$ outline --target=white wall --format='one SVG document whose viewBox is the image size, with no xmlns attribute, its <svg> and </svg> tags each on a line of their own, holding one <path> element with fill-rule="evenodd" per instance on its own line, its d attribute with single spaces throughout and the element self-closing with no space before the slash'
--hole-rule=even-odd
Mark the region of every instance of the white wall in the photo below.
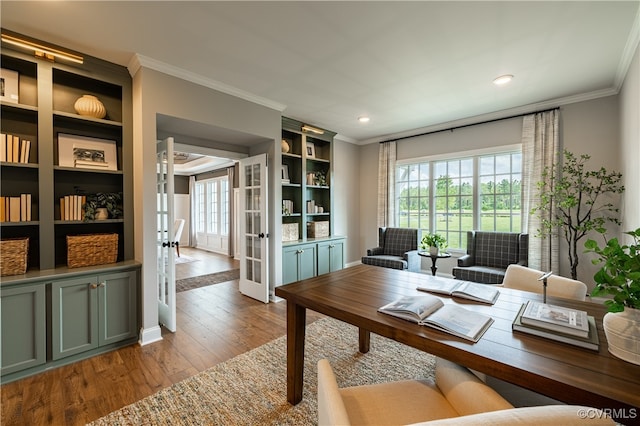
<svg viewBox="0 0 640 426">
<path fill-rule="evenodd" d="M 622 207 L 622 231 L 629 231 L 634 230 L 640 227 L 640 98 L 640 47 L 638 47 L 620 93 L 620 113 L 621 147 L 620 153 L 621 159 L 621 168 L 626 189 L 624 195 L 624 201 Z"/>
<path fill-rule="evenodd" d="M 332 216 L 334 221 L 334 235 L 347 236 L 345 260 L 347 264 L 361 260 L 359 237 L 360 231 L 360 197 L 361 193 L 359 183 L 360 164 L 359 157 L 359 146 L 336 139 L 334 143 L 334 184 L 333 188 L 334 194 L 334 211 Z"/>
</svg>

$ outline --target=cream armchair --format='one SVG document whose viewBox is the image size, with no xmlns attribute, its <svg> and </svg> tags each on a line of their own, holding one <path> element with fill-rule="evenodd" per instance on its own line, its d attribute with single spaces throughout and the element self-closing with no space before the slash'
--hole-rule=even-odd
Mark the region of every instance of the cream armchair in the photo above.
<svg viewBox="0 0 640 426">
<path fill-rule="evenodd" d="M 492 389 L 482 382 L 465 368 L 438 357 L 436 362 L 435 383 L 430 380 L 409 380 L 339 389 L 329 362 L 325 359 L 318 361 L 318 425 L 405 425 L 409 424 L 430 425 L 512 425 L 516 424 L 531 425 L 575 425 L 579 424 L 602 425 L 615 425 L 612 420 L 599 415 L 596 410 L 586 407 L 560 405 L 536 407 L 515 408 Z M 589 419 L 581 419 L 580 413 L 588 414 Z"/>
</svg>

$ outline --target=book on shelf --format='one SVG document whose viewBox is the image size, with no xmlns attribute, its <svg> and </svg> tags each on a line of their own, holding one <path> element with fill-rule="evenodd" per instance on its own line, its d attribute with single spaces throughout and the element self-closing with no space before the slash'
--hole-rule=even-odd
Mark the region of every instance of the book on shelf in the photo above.
<svg viewBox="0 0 640 426">
<path fill-rule="evenodd" d="M 406 296 L 379 308 L 378 311 L 387 314 L 423 325 L 431 327 L 473 342 L 477 342 L 494 321 L 491 317 L 453 304 L 444 304 L 438 297 L 431 295 L 421 295 L 419 296 Z"/>
<path fill-rule="evenodd" d="M 7 160 L 7 135 L 3 133 L 0 133 L 0 162 L 6 162 Z"/>
<path fill-rule="evenodd" d="M 9 201 L 9 210 L 8 214 L 10 222 L 21 222 L 21 196 L 11 196 L 13 197 L 8 197 Z"/>
<path fill-rule="evenodd" d="M 427 275 L 424 283 L 419 285 L 417 289 L 421 291 L 436 293 L 490 304 L 494 304 L 500 294 L 497 288 L 491 285 L 474 283 L 468 281 L 464 281 Z"/>
<path fill-rule="evenodd" d="M 29 140 L 22 140 L 21 147 L 20 163 L 25 163 L 25 164 L 29 162 L 30 150 L 31 141 Z"/>
<path fill-rule="evenodd" d="M 16 163 L 19 162 L 20 156 L 20 140 L 19 136 L 14 135 L 12 138 L 12 156 L 11 161 Z"/>
<path fill-rule="evenodd" d="M 522 324 L 559 332 L 583 338 L 588 337 L 589 330 L 589 326 L 586 312 L 570 308 L 532 301 L 528 301 L 522 315 Z"/>
<path fill-rule="evenodd" d="M 599 339 L 594 316 L 587 316 L 587 321 L 589 329 L 587 337 L 580 337 L 534 326 L 528 325 L 522 323 L 522 315 L 527 304 L 523 304 L 520 310 L 513 321 L 512 328 L 513 330 L 565 343 L 592 350 L 599 350 Z"/>
</svg>

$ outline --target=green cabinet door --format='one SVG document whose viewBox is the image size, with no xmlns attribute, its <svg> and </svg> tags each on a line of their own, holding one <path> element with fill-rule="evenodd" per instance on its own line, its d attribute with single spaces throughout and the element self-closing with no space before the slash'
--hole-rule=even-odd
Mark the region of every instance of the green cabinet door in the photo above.
<svg viewBox="0 0 640 426">
<path fill-rule="evenodd" d="M 330 240 L 317 243 L 318 251 L 317 257 L 318 261 L 318 275 L 327 273 L 342 269 L 344 268 L 344 239 L 338 239 L 334 240 Z"/>
<path fill-rule="evenodd" d="M 316 244 L 304 244 L 298 245 L 287 246 L 283 248 L 283 284 L 285 284 L 316 276 L 317 267 L 316 266 Z"/>
<path fill-rule="evenodd" d="M 97 313 L 98 303 L 98 283 L 95 275 L 91 276 L 52 282 L 52 358 L 55 360 L 96 348 L 98 344 L 98 317 Z"/>
<path fill-rule="evenodd" d="M 98 284 L 98 304 L 99 344 L 100 346 L 124 340 L 135 336 L 137 327 L 136 304 L 137 297 L 136 290 L 136 272 L 121 272 L 110 274 L 100 275 L 97 280 Z"/>
<path fill-rule="evenodd" d="M 41 283 L 0 290 L 0 302 L 1 322 L 0 326 L 1 338 L 1 361 L 0 374 L 4 375 L 46 363 L 46 333 L 45 284 Z"/>
</svg>

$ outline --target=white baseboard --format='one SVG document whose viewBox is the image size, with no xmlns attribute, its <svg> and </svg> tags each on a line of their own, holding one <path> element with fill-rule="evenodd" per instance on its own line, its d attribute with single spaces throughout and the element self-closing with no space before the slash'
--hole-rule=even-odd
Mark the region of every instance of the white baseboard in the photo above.
<svg viewBox="0 0 640 426">
<path fill-rule="evenodd" d="M 157 326 L 147 329 L 141 328 L 140 334 L 139 343 L 142 346 L 162 340 L 161 330 L 161 326 Z"/>
</svg>

